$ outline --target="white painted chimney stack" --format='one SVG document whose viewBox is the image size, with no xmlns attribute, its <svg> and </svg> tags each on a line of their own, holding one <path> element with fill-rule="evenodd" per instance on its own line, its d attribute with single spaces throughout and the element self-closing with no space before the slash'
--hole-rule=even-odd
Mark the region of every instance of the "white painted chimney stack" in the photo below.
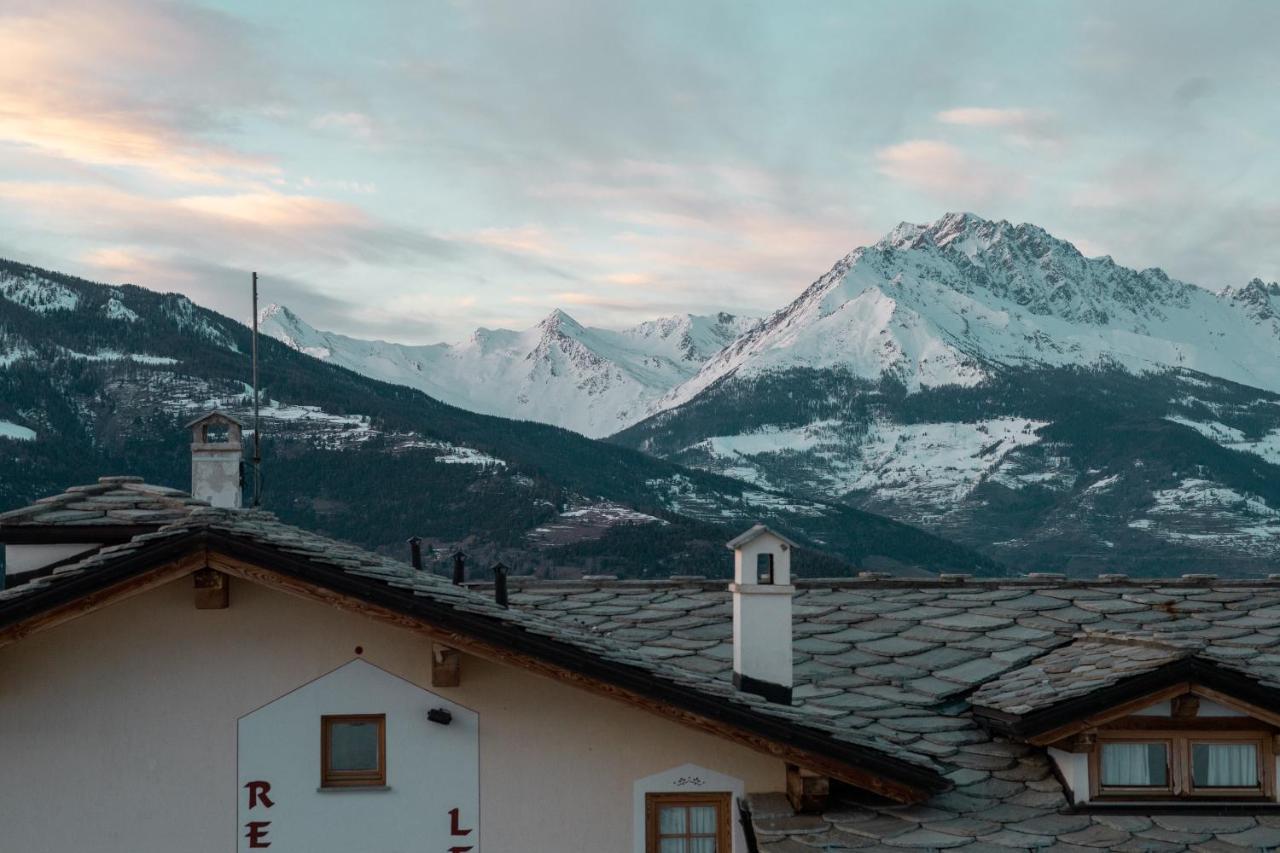
<svg viewBox="0 0 1280 853">
<path fill-rule="evenodd" d="M 194 498 L 207 501 L 215 507 L 242 508 L 242 462 L 243 458 L 242 437 L 243 424 L 238 420 L 220 411 L 213 411 L 188 423 L 187 427 L 192 430 L 192 480 L 191 493 Z"/>
<path fill-rule="evenodd" d="M 734 686 L 781 704 L 790 704 L 793 684 L 792 663 L 792 602 L 794 591 L 790 575 L 790 557 L 794 544 L 760 523 L 726 544 L 735 554 L 735 581 L 729 586 L 733 599 Z"/>
</svg>

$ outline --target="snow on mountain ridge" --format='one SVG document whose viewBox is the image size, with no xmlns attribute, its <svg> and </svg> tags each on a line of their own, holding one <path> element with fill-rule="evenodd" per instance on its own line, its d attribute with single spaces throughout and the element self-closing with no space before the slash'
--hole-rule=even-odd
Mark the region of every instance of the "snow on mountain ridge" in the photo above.
<svg viewBox="0 0 1280 853">
<path fill-rule="evenodd" d="M 944 385 L 973 385 L 1000 364 L 1047 365 L 1114 363 L 1136 372 L 1173 367 L 1192 369 L 1263 389 L 1280 390 L 1280 361 L 1274 357 L 1280 324 L 1274 308 L 1280 301 L 1261 281 L 1220 295 L 1172 278 L 1159 269 L 1137 271 L 1118 265 L 1110 257 L 1086 258 L 1070 243 L 1056 238 L 1037 226 L 986 220 L 972 214 L 949 214 L 928 225 L 902 223 L 874 245 L 854 250 L 795 299 L 720 352 L 697 375 L 665 396 L 654 411 L 677 407 L 727 376 L 749 376 L 795 368 L 840 369 L 870 380 L 893 375 L 911 389 Z"/>
<path fill-rule="evenodd" d="M 469 338 L 458 343 L 417 346 L 365 340 L 316 330 L 284 306 L 272 305 L 260 312 L 260 330 L 296 349 L 378 379 L 414 387 L 452 405 L 484 413 L 551 423 L 595 437 L 611 434 L 646 416 L 653 402 L 695 373 L 703 363 L 755 321 L 728 314 L 663 317 L 621 331 L 586 327 L 558 308 L 534 326 L 522 331 L 479 328 Z"/>
</svg>

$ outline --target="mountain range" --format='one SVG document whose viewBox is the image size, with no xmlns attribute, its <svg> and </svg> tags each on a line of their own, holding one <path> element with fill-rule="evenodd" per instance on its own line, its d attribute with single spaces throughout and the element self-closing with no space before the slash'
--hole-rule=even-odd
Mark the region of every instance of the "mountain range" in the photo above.
<svg viewBox="0 0 1280 853">
<path fill-rule="evenodd" d="M 654 321 L 660 327 L 713 330 L 671 356 L 670 337 L 586 329 L 558 311 L 528 332 L 480 331 L 469 343 L 429 350 L 415 387 L 483 385 L 484 405 L 453 397 L 458 405 L 554 423 L 608 440 L 671 461 L 815 500 L 853 505 L 922 526 L 1012 564 L 1055 571 L 1260 572 L 1274 565 L 1280 546 L 1280 284 L 1255 281 L 1216 292 L 1172 278 L 1159 269 L 1131 270 L 1106 257 L 1090 258 L 1038 227 L 956 213 L 924 225 L 902 223 L 877 243 L 852 251 L 787 305 L 760 321 L 691 317 Z M 328 346 L 329 335 L 311 331 L 279 336 L 363 374 L 404 382 L 384 371 L 384 343 L 363 359 L 358 340 Z M 670 365 L 637 381 L 636 363 Z M 476 356 L 491 339 L 505 342 L 486 357 Z"/>
<path fill-rule="evenodd" d="M 562 576 L 601 572 L 633 577 L 662 577 L 673 573 L 728 576 L 732 559 L 722 543 L 758 520 L 785 530 L 804 547 L 796 571 L 812 575 L 839 575 L 861 570 L 1003 573 L 1003 566 L 975 551 L 910 526 L 837 502 L 803 498 L 674 463 L 549 425 L 470 412 L 403 385 L 381 382 L 266 337 L 261 340 L 264 508 L 293 523 L 405 558 L 407 536 L 424 537 L 432 566 L 443 568 L 452 549 L 463 548 L 481 573 L 497 559 L 518 572 Z M 217 407 L 248 418 L 251 334 L 247 327 L 180 297 L 131 286 L 108 286 L 14 262 L 0 261 L 0 512 L 102 475 L 129 473 L 159 484 L 184 487 L 190 479 L 190 437 L 182 425 L 194 415 Z M 677 364 L 685 332 L 652 325 L 655 346 Z M 293 342 L 335 348 L 335 337 Z M 702 345 L 692 324 L 687 331 L 692 344 Z M 601 333 L 592 340 L 619 340 Z"/>
<path fill-rule="evenodd" d="M 533 327 L 522 331 L 480 328 L 461 343 L 414 346 L 359 339 L 314 329 L 286 306 L 271 304 L 259 313 L 260 330 L 297 350 L 370 377 L 416 388 L 446 403 L 482 413 L 554 424 L 593 437 L 604 437 L 646 417 L 669 391 L 694 376 L 705 363 L 754 324 L 756 319 L 721 313 L 711 316 L 686 315 L 660 318 L 618 331 L 585 327 L 558 308 Z"/>
</svg>

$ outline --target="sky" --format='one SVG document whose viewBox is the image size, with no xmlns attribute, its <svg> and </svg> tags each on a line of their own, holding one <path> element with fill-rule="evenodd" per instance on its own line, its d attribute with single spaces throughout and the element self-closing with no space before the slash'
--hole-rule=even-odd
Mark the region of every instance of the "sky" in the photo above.
<svg viewBox="0 0 1280 853">
<path fill-rule="evenodd" d="M 0 256 L 91 278 L 181 293 L 239 320 L 249 318 L 249 270 L 262 275 L 263 300 L 285 303 L 318 328 L 409 343 L 462 340 L 477 326 L 525 328 L 558 306 L 587 324 L 619 326 L 670 313 L 728 311 L 764 314 L 785 304 L 851 249 L 873 242 L 901 221 L 929 222 L 954 209 L 1041 226 L 1085 251 L 1138 268 L 1153 266 L 1210 289 L 1280 278 L 1280 3 L 1183 0 L 1038 2 L 654 0 L 364 0 L 360 3 L 278 0 L 0 0 Z"/>
</svg>

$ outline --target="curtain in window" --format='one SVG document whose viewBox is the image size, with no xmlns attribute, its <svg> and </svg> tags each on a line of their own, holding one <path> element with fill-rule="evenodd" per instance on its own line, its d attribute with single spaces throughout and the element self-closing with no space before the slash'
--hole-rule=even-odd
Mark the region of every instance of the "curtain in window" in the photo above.
<svg viewBox="0 0 1280 853">
<path fill-rule="evenodd" d="M 1256 744 L 1193 744 L 1193 771 L 1195 784 L 1206 787 L 1258 787 Z"/>
<path fill-rule="evenodd" d="M 659 835 L 686 835 L 687 808 L 683 806 L 662 807 L 659 814 Z"/>
<path fill-rule="evenodd" d="M 1167 784 L 1167 768 L 1165 744 L 1153 743 L 1108 743 L 1103 745 L 1101 759 L 1101 776 L 1103 785 L 1119 787 L 1134 787 L 1163 786 Z"/>
<path fill-rule="evenodd" d="M 691 839 L 690 853 L 716 853 L 717 809 L 713 806 L 697 806 L 689 808 L 690 831 L 691 835 L 702 836 Z"/>
</svg>

